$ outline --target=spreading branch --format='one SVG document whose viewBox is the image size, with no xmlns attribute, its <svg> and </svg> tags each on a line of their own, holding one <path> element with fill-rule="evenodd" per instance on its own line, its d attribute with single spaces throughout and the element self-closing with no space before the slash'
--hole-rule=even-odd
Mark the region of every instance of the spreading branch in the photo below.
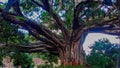
<svg viewBox="0 0 120 68">
<path fill-rule="evenodd" d="M 86 6 L 89 6 L 89 4 L 94 3 L 99 3 L 99 1 L 85 1 L 80 3 L 76 6 L 76 7 L 74 11 L 74 15 L 73 19 L 72 28 L 73 29 L 72 34 L 71 40 L 76 41 L 77 40 L 81 37 L 82 33 L 90 28 L 92 28 L 106 25 L 111 25 L 116 23 L 120 23 L 119 22 L 118 18 L 109 19 L 105 20 L 107 19 L 103 19 L 100 23 L 90 23 L 90 26 L 85 25 L 87 24 L 81 23 L 79 21 L 79 13 L 83 11 Z M 101 3 L 100 2 L 100 4 L 101 4 Z"/>
<path fill-rule="evenodd" d="M 29 18 L 24 17 L 21 11 L 19 5 L 19 0 L 15 1 L 17 0 L 11 1 L 13 0 L 9 0 L 5 9 L 7 9 L 8 12 L 12 6 L 13 7 L 16 13 L 19 15 L 23 16 L 23 18 L 27 19 L 28 20 L 25 22 L 21 24 L 25 24 L 28 25 L 29 27 L 34 29 L 34 31 L 37 30 L 35 31 L 42 35 L 46 37 L 47 39 L 48 37 L 50 41 L 51 38 L 53 42 L 54 40 L 55 44 L 57 40 L 57 44 L 58 43 L 62 45 L 58 39 L 57 35 L 53 34 L 50 30 L 43 28 L 40 24 L 36 24 L 38 23 L 31 20 L 28 19 Z M 48 3 L 46 3 L 46 5 L 44 0 L 43 3 L 46 7 Z M 31 31 L 30 34 L 32 31 L 28 28 L 29 30 L 30 31 Z M 37 2 L 33 0 L 35 3 Z M 9 8 L 8 9 L 8 7 L 9 7 Z M 14 22 L 15 22 L 15 21 L 14 20 Z M 33 24 L 33 22 L 34 22 L 34 23 Z M 26 23 L 27 23 L 28 24 L 26 24 Z M 33 34 L 34 33 L 32 33 L 32 34 Z M 53 35 L 54 35 L 54 36 L 53 37 Z M 55 39 L 55 37 L 56 37 L 56 38 Z"/>
<path fill-rule="evenodd" d="M 114 19 L 106 20 L 106 21 L 103 21 L 97 24 L 97 23 L 96 24 L 93 24 L 92 25 L 88 27 L 87 25 L 86 27 L 82 28 L 83 29 L 78 32 L 77 36 L 75 37 L 75 40 L 78 40 L 80 38 L 83 32 L 87 31 L 87 30 L 90 30 L 91 33 L 92 31 L 95 32 L 94 30 L 95 30 L 95 28 L 97 28 L 100 27 L 102 30 L 101 31 L 99 31 L 99 33 L 105 29 L 102 29 L 102 26 L 105 26 L 105 25 L 113 25 L 113 24 L 116 24 L 119 23 L 119 21 L 118 18 L 114 18 Z M 101 32 L 107 34 L 106 32 Z M 91 29 L 94 29 L 94 30 L 91 30 Z M 110 33 L 107 33 L 110 34 Z M 109 30 L 111 30 L 109 29 Z M 114 33 L 114 34 L 116 34 Z"/>
<path fill-rule="evenodd" d="M 51 8 L 48 0 L 42 0 L 42 4 L 39 3 L 33 0 L 31 1 L 34 2 L 34 3 L 42 8 L 48 12 L 53 18 L 53 20 L 54 18 L 56 22 L 55 22 L 58 26 L 61 31 L 62 31 L 64 38 L 66 41 L 69 40 L 70 36 L 70 34 L 66 27 L 65 26 L 64 22 L 62 21 L 60 17 L 53 12 L 52 7 Z"/>
<path fill-rule="evenodd" d="M 79 21 L 79 16 L 80 12 L 82 12 L 85 7 L 94 2 L 95 1 L 85 1 L 81 2 L 75 7 L 74 12 L 72 25 L 73 32 L 80 27 L 81 27 L 81 25 Z M 96 0 L 95 3 L 98 3 Z"/>
<path fill-rule="evenodd" d="M 5 20 L 10 21 L 14 24 L 18 24 L 22 26 L 27 28 L 30 32 L 31 33 L 35 35 L 37 35 L 35 36 L 39 38 L 40 35 L 44 36 L 48 39 L 55 43 L 56 44 L 62 45 L 62 44 L 57 36 L 57 35 L 54 34 L 49 30 L 43 27 L 41 27 L 43 26 L 34 21 L 28 20 L 30 19 L 25 18 L 25 20 L 21 20 L 16 17 L 18 16 L 12 15 L 10 15 L 14 13 L 7 12 L 5 15 L 3 11 L 5 10 L 1 9 L 0 8 L 0 12 L 3 12 L 3 15 L 2 16 Z M 34 34 L 35 32 L 39 34 Z"/>
<path fill-rule="evenodd" d="M 96 1 L 83 1 L 81 2 L 75 7 L 73 16 L 72 27 L 72 32 L 71 37 L 72 35 L 71 40 L 75 41 L 77 35 L 80 35 L 77 33 L 83 32 L 83 30 L 81 29 L 85 28 L 86 30 L 86 27 L 83 23 L 79 22 L 79 16 L 80 12 L 82 12 L 83 11 L 85 7 L 94 2 L 97 3 L 99 2 Z M 82 16 L 85 14 L 81 15 Z M 82 30 L 82 31 L 81 32 L 81 30 Z"/>
<path fill-rule="evenodd" d="M 33 43 L 29 43 L 29 45 L 19 45 L 11 44 L 7 44 L 7 46 L 4 44 L 0 44 L 0 47 L 5 47 L 16 48 L 18 51 L 23 52 L 33 53 L 36 52 L 48 52 L 54 54 L 58 54 L 57 49 L 53 47 L 52 47 L 49 45 L 44 44 L 44 43 L 39 42 L 35 42 Z M 12 49 L 12 51 L 13 51 L 13 50 Z"/>
</svg>

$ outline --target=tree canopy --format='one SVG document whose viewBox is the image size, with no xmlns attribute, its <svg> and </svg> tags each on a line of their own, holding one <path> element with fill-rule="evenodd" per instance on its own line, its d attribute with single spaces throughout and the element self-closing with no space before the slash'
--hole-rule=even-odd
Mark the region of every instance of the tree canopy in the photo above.
<svg viewBox="0 0 120 68">
<path fill-rule="evenodd" d="M 7 44 L 7 45 L 16 47 L 23 52 L 48 52 L 52 54 L 59 54 L 61 61 L 63 65 L 76 65 L 81 64 L 81 65 L 85 63 L 85 55 L 82 46 L 86 36 L 89 33 L 96 32 L 114 35 L 120 35 L 119 33 L 116 33 L 116 31 L 120 30 L 120 25 L 119 20 L 120 14 L 119 16 L 120 10 L 120 1 L 118 0 L 115 2 L 110 1 L 112 0 L 103 0 L 105 1 L 97 0 L 85 0 L 87 1 L 79 0 L 23 0 L 8 0 L 8 1 L 5 5 L 1 5 L 0 8 L 0 21 L 4 20 L 11 24 L 18 25 L 17 29 L 18 28 L 23 28 L 29 31 L 29 34 L 35 37 L 35 38 L 40 41 L 37 43 L 35 43 L 40 45 L 34 46 L 27 46 L 23 45 Z M 34 45 L 35 44 L 30 44 L 30 45 Z M 106 9 L 107 11 L 104 10 Z"/>
</svg>

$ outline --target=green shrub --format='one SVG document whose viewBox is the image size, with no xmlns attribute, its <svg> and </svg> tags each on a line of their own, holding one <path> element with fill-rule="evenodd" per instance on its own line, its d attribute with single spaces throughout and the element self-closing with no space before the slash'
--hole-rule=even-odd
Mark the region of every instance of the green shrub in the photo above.
<svg viewBox="0 0 120 68">
<path fill-rule="evenodd" d="M 89 63 L 92 67 L 93 68 L 115 68 L 117 55 L 118 55 L 118 46 L 119 45 L 110 43 L 108 39 L 103 39 L 95 42 L 95 44 L 90 48 L 92 49 L 90 54 L 88 56 L 87 54 L 87 59 L 88 65 Z"/>
<path fill-rule="evenodd" d="M 15 66 L 17 66 L 21 65 L 22 67 L 23 68 L 29 67 L 29 68 L 34 66 L 32 59 L 32 58 L 29 54 L 25 53 L 16 53 L 13 57 L 13 62 Z"/>
</svg>

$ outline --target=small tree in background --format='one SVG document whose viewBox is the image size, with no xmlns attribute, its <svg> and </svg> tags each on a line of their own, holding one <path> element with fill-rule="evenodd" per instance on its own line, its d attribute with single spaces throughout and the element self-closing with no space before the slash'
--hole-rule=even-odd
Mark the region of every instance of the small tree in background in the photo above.
<svg viewBox="0 0 120 68">
<path fill-rule="evenodd" d="M 94 46 L 89 47 L 92 49 L 90 54 L 87 56 L 88 64 L 89 64 L 93 67 L 91 68 L 115 68 L 117 58 L 118 52 L 118 44 L 113 44 L 107 39 L 102 39 L 98 41 L 97 41 L 92 45 Z"/>
</svg>

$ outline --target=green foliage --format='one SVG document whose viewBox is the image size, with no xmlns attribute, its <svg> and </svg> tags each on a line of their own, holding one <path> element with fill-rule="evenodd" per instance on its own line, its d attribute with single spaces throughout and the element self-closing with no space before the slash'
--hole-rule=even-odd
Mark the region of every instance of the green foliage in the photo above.
<svg viewBox="0 0 120 68">
<path fill-rule="evenodd" d="M 88 61 L 89 64 L 93 65 L 93 67 L 95 67 L 106 68 L 104 67 L 108 64 L 109 58 L 103 55 L 98 53 L 99 54 L 90 54 L 93 56 L 89 56 Z M 94 59 L 93 60 L 93 58 L 94 58 Z"/>
<path fill-rule="evenodd" d="M 4 8 L 6 6 L 4 4 L 0 4 L 0 8 Z"/>
<path fill-rule="evenodd" d="M 24 21 L 25 21 L 25 18 L 21 16 L 17 16 L 18 19 Z"/>
<path fill-rule="evenodd" d="M 15 53 L 12 58 L 13 58 L 14 61 L 13 62 L 15 66 L 21 65 L 22 67 L 23 68 L 29 67 L 29 68 L 33 66 L 33 63 L 32 58 L 29 54 L 25 53 L 23 53 L 17 52 L 19 53 Z"/>
<path fill-rule="evenodd" d="M 29 67 L 30 68 L 30 67 L 33 68 L 34 65 L 32 60 L 32 56 L 31 56 L 27 53 L 21 53 L 18 51 L 16 50 L 18 49 L 13 48 L 13 49 L 11 47 L 11 49 L 7 47 L 8 48 L 3 47 L 3 49 L 1 46 L 0 51 L 0 65 L 2 65 L 2 58 L 8 56 L 12 58 L 13 59 L 13 63 L 16 67 L 17 66 L 21 65 L 22 67 L 23 68 Z M 16 52 L 12 52 L 12 50 L 14 49 Z"/>
<path fill-rule="evenodd" d="M 14 48 L 9 48 L 7 47 L 7 48 L 3 47 L 0 48 L 0 65 L 2 65 L 2 58 L 7 56 L 11 57 L 13 59 L 13 63 L 15 66 L 18 66 L 21 65 L 22 66 L 22 68 L 26 68 L 26 67 L 33 68 L 34 64 L 33 65 L 32 56 L 30 56 L 30 54 L 27 53 L 20 53 L 19 51 L 17 51 L 17 49 Z M 15 50 L 13 53 L 12 50 Z M 16 52 L 15 52 L 16 51 Z"/>
<path fill-rule="evenodd" d="M 30 0 L 21 0 L 20 2 L 22 10 L 23 10 L 25 14 L 26 14 L 35 9 L 36 5 L 35 7 L 35 3 L 34 5 Z"/>
<path fill-rule="evenodd" d="M 11 24 L 4 20 L 3 19 L 0 23 L 0 43 L 13 44 L 23 44 L 28 43 L 29 40 L 26 35 L 24 35 L 19 32 L 18 31 L 18 26 L 13 24 Z"/>
<path fill-rule="evenodd" d="M 43 24 L 47 23 L 50 19 L 49 13 L 47 12 L 42 12 L 41 16 L 42 18 L 43 23 L 41 24 Z"/>
<path fill-rule="evenodd" d="M 18 32 L 17 25 L 11 24 L 6 21 L 2 20 L 0 23 L 0 45 L 2 43 L 3 44 L 7 44 L 5 45 L 10 44 L 28 44 L 29 40 L 29 38 L 28 34 L 26 35 L 27 34 L 23 35 L 22 33 Z M 14 47 L 8 47 L 10 46 L 4 47 L 5 46 L 1 47 L 0 48 L 0 66 L 2 63 L 2 57 L 6 57 L 7 56 L 12 57 L 12 58 L 14 61 L 14 65 L 20 65 L 24 68 L 29 66 L 29 68 L 33 66 L 32 57 L 29 55 L 25 53 L 22 53 L 18 52 L 16 48 Z"/>
<path fill-rule="evenodd" d="M 0 53 L 1 57 L 11 56 L 9 55 L 11 55 L 10 50 L 10 48 L 8 47 L 0 47 Z"/>
<path fill-rule="evenodd" d="M 66 19 L 65 24 L 66 26 L 70 31 L 72 27 L 72 21 L 71 21 L 73 18 L 73 12 L 72 11 L 68 11 L 65 15 L 65 21 Z"/>
<path fill-rule="evenodd" d="M 81 12 L 81 15 L 84 13 L 86 17 L 85 19 L 80 18 L 80 21 L 84 23 L 84 24 L 87 23 L 85 24 L 89 26 L 92 25 L 93 23 L 98 24 L 99 22 L 99 21 L 103 20 L 105 15 L 105 11 L 101 9 L 95 10 L 92 9 L 94 8 L 89 9 L 91 8 L 84 10 L 82 14 Z"/>
<path fill-rule="evenodd" d="M 89 4 L 89 6 L 90 7 L 94 8 L 98 6 L 98 4 L 96 3 L 93 3 Z"/>
<path fill-rule="evenodd" d="M 118 54 L 118 48 L 117 44 L 113 44 L 108 41 L 110 40 L 104 39 L 102 40 L 96 41 L 94 45 L 91 47 L 92 51 L 91 52 L 87 57 L 88 64 L 89 64 L 94 68 L 99 68 L 97 67 L 102 68 L 115 68 L 116 59 Z"/>
<path fill-rule="evenodd" d="M 16 50 L 18 49 L 14 49 L 16 52 L 12 52 L 13 49 L 10 48 L 1 47 L 0 50 L 0 65 L 2 65 L 2 58 L 8 56 L 12 58 L 13 59 L 13 63 L 16 67 L 17 66 L 21 65 L 22 67 L 23 68 L 30 67 L 28 68 L 33 68 L 34 65 L 32 60 L 32 56 L 28 55 L 30 54 L 25 53 L 21 53 L 18 51 Z"/>
</svg>

